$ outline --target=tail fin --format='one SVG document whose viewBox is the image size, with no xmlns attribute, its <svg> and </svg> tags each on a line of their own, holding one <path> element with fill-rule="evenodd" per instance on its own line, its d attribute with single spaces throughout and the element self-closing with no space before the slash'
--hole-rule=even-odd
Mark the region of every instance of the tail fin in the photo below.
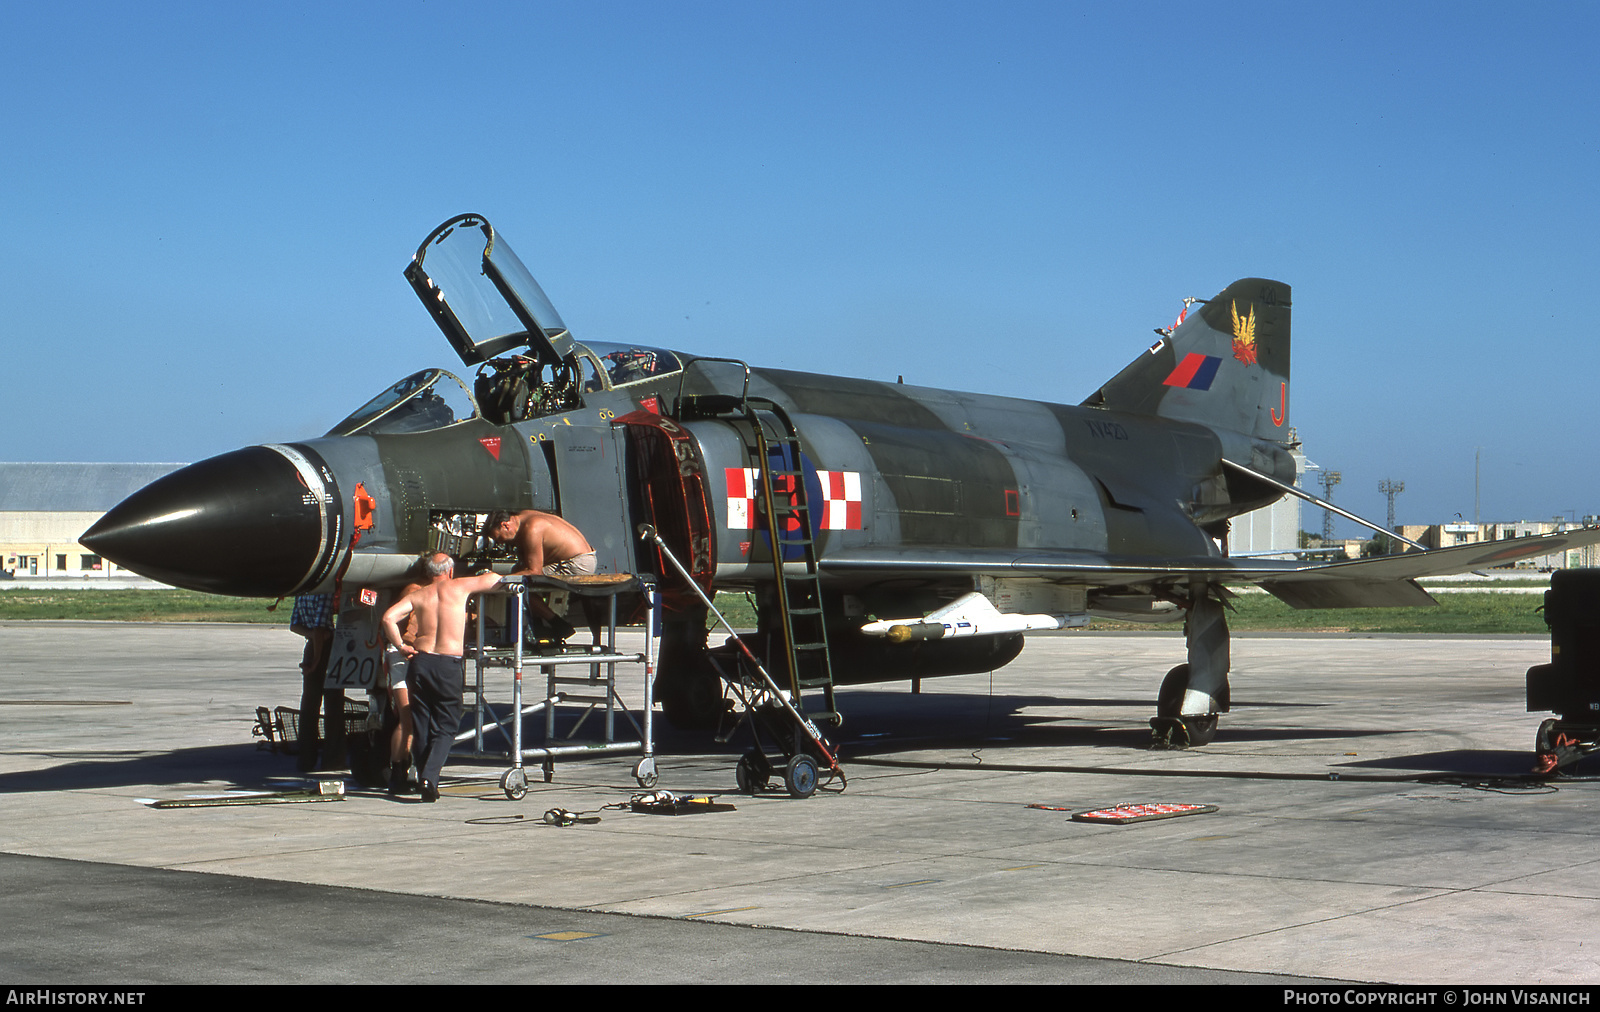
<svg viewBox="0 0 1600 1012">
<path fill-rule="evenodd" d="M 1252 277 L 1234 282 L 1099 389 L 1085 404 L 1120 411 L 1191 421 L 1282 442 L 1289 439 L 1287 387 L 1290 375 L 1290 285 Z"/>
</svg>

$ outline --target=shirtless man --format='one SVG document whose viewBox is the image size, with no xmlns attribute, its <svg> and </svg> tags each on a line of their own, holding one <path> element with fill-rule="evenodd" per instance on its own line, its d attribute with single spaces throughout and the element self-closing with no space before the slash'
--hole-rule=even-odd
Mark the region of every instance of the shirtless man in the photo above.
<svg viewBox="0 0 1600 1012">
<path fill-rule="evenodd" d="M 406 680 L 409 658 L 400 648 L 386 645 L 384 659 L 388 677 L 390 701 L 395 714 L 395 723 L 390 740 L 390 779 L 388 791 L 391 795 L 409 793 L 408 774 L 411 763 L 407 758 L 411 750 L 414 724 Z M 403 643 L 415 647 L 415 632 L 409 619 L 400 622 Z M 399 598 L 404 598 L 423 586 L 412 581 L 400 591 Z"/>
<path fill-rule="evenodd" d="M 429 554 L 422 569 L 426 582 L 391 606 L 382 616 L 386 641 L 409 658 L 407 674 L 415 729 L 415 751 L 421 777 L 419 793 L 423 802 L 434 802 L 439 798 L 438 781 L 460 723 L 464 688 L 464 646 L 467 598 L 500 583 L 501 575 L 491 572 L 472 577 L 454 578 L 454 562 L 448 554 L 438 552 Z M 414 639 L 407 644 L 398 624 L 409 616 Z"/>
<path fill-rule="evenodd" d="M 528 574 L 566 576 L 596 573 L 596 554 L 580 530 L 558 516 L 534 510 L 516 512 L 496 511 L 490 514 L 483 531 L 493 541 L 515 545 L 518 552 L 518 567 L 509 575 L 514 577 Z M 556 616 L 543 599 L 531 594 L 527 596 L 529 613 L 550 622 L 562 639 L 571 634 L 573 626 Z"/>
</svg>

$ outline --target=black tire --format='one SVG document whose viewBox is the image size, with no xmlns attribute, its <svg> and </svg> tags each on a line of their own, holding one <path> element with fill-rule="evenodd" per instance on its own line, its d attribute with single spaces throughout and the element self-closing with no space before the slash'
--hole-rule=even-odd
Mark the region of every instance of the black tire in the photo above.
<svg viewBox="0 0 1600 1012">
<path fill-rule="evenodd" d="M 754 796 L 765 786 L 765 778 L 760 775 L 747 757 L 741 757 L 736 764 L 735 775 L 738 790 L 744 794 Z"/>
<path fill-rule="evenodd" d="M 1211 743 L 1214 738 L 1218 724 L 1218 716 L 1214 714 L 1202 716 L 1187 716 L 1180 718 L 1187 733 L 1190 747 L 1200 747 Z"/>
<path fill-rule="evenodd" d="M 1218 724 L 1218 715 L 1214 713 L 1203 715 L 1184 715 L 1180 713 L 1184 696 L 1188 688 L 1191 670 L 1189 664 L 1185 663 L 1173 667 L 1164 678 L 1158 691 L 1157 716 L 1181 720 L 1187 740 L 1187 747 L 1199 747 L 1209 744 L 1214 738 Z M 1217 702 L 1226 710 L 1228 704 L 1225 697 Z"/>
<path fill-rule="evenodd" d="M 786 770 L 785 785 L 790 795 L 800 799 L 809 798 L 816 790 L 818 777 L 816 761 L 807 755 L 799 754 L 790 759 Z"/>
<path fill-rule="evenodd" d="M 689 676 L 658 680 L 656 690 L 665 716 L 674 727 L 683 730 L 716 730 L 727 708 L 724 698 L 722 680 L 711 672 L 697 672 Z"/>
</svg>

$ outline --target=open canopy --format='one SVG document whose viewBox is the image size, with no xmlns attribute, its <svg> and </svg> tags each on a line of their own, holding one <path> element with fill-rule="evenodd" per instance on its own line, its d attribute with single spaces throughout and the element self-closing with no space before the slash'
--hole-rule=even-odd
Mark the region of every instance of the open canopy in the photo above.
<svg viewBox="0 0 1600 1012">
<path fill-rule="evenodd" d="M 482 215 L 462 214 L 440 225 L 422 242 L 404 274 L 464 363 L 477 366 L 496 356 L 525 347 L 540 365 L 557 365 L 570 354 L 572 339 L 563 321 L 535 279 L 507 244 L 498 238 L 491 224 Z"/>
</svg>

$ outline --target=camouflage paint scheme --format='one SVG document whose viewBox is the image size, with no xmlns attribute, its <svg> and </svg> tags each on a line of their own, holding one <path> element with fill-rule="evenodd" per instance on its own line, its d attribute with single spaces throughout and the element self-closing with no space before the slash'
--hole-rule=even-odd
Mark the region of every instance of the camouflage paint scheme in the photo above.
<svg viewBox="0 0 1600 1012">
<path fill-rule="evenodd" d="M 604 350 L 575 342 L 526 270 L 481 216 L 463 215 L 443 224 L 425 241 L 406 274 L 466 364 L 480 365 L 510 350 L 538 371 L 521 374 L 546 394 L 529 418 L 489 420 L 483 411 L 422 431 L 396 432 L 359 412 L 324 437 L 284 446 L 250 448 L 192 465 L 135 494 L 84 536 L 85 545 L 131 569 L 176 585 L 219 593 L 282 595 L 401 583 L 440 514 L 530 508 L 560 513 L 586 532 L 604 572 L 669 572 L 636 535 L 637 524 L 649 521 L 698 563 L 708 589 L 754 591 L 765 635 L 773 624 L 771 548 L 744 484 L 764 462 L 746 424 L 695 405 L 766 397 L 791 415 L 803 447 L 808 499 L 832 496 L 830 526 L 815 531 L 835 681 L 846 683 L 990 670 L 1021 652 L 1021 633 L 895 644 L 857 631 L 871 618 L 916 618 L 976 588 L 1002 604 L 1044 599 L 1046 612 L 1186 621 L 1188 662 L 1170 672 L 1157 704 L 1180 743 L 1204 741 L 1228 704 L 1225 584 L 1256 583 L 1298 607 L 1431 604 L 1414 577 L 1463 571 L 1600 540 L 1595 530 L 1336 564 L 1227 558 L 1222 547 L 1230 518 L 1270 504 L 1282 494 L 1264 478 L 1291 485 L 1290 286 L 1254 277 L 1235 282 L 1180 322 L 1078 406 L 771 369 L 653 349 Z M 705 673 L 704 614 L 682 601 L 657 692 L 671 710 Z M 423 270 L 424 257 L 448 240 L 473 242 L 485 235 L 482 271 L 467 270 L 445 291 Z M 492 302 L 498 292 L 521 325 L 481 340 L 462 321 Z M 662 511 L 684 480 L 699 484 L 705 515 L 697 530 Z M 439 370 L 397 396 L 404 406 L 452 378 Z M 504 369 L 477 392 L 504 393 L 513 377 Z"/>
</svg>

